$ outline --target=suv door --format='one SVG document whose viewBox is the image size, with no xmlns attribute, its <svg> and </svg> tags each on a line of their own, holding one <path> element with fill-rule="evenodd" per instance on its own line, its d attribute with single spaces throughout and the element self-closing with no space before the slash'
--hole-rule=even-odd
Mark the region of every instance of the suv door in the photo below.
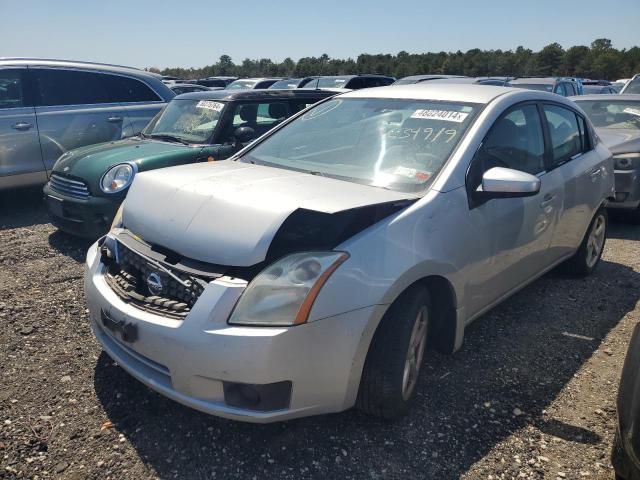
<svg viewBox="0 0 640 480">
<path fill-rule="evenodd" d="M 136 135 L 140 133 L 153 118 L 163 107 L 166 103 L 154 90 L 141 80 L 123 75 L 111 74 L 104 74 L 103 79 L 106 83 L 108 92 L 112 102 L 117 102 L 125 107 L 131 127 L 131 133 L 124 136 Z"/>
<path fill-rule="evenodd" d="M 495 122 L 472 161 L 467 176 L 467 190 L 470 201 L 469 221 L 472 226 L 474 238 L 485 239 L 488 254 L 486 262 L 479 263 L 469 275 L 469 290 L 473 312 L 480 311 L 547 268 L 552 262 L 548 255 L 548 250 L 561 208 L 563 189 L 562 179 L 545 171 L 545 148 L 543 128 L 538 107 L 535 103 L 524 103 L 510 108 Z M 474 194 L 481 184 L 482 174 L 493 167 L 504 167 L 523 171 L 539 177 L 541 181 L 540 192 L 534 196 L 519 198 L 500 198 L 476 201 L 480 196 Z"/>
<path fill-rule="evenodd" d="M 550 172 L 557 171 L 564 179 L 565 184 L 562 216 L 552 242 L 552 248 L 565 256 L 573 252 L 579 246 L 595 212 L 600 205 L 604 194 L 601 179 L 607 172 L 605 161 L 594 149 L 593 139 L 587 123 L 582 115 L 566 106 L 556 104 L 544 103 L 543 108 L 550 152 L 547 168 Z"/>
<path fill-rule="evenodd" d="M 36 111 L 43 162 L 47 171 L 51 170 L 56 160 L 64 153 L 72 149 L 87 145 L 121 139 L 124 132 L 131 131 L 125 108 L 118 103 L 112 101 L 100 73 L 77 70 L 36 67 L 30 69 L 34 78 L 37 97 Z"/>
<path fill-rule="evenodd" d="M 40 149 L 35 111 L 26 87 L 27 81 L 27 68 L 0 68 L 0 189 L 25 185 L 46 183 L 46 177 Z"/>
</svg>

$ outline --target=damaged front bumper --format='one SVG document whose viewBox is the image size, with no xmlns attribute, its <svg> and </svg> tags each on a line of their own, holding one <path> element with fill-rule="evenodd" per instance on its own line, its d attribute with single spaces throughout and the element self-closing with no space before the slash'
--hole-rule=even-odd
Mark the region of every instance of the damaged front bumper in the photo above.
<svg viewBox="0 0 640 480">
<path fill-rule="evenodd" d="M 105 271 L 97 242 L 89 250 L 85 275 L 85 288 L 93 332 L 107 353 L 125 370 L 149 387 L 174 400 L 203 412 L 237 420 L 263 423 L 323 413 L 342 411 L 354 405 L 362 369 L 373 327 L 383 312 L 383 308 L 372 306 L 295 327 L 244 327 L 227 325 L 227 319 L 246 286 L 246 281 L 224 277 L 210 281 L 184 319 L 166 317 L 139 308 L 117 295 L 105 279 Z"/>
</svg>

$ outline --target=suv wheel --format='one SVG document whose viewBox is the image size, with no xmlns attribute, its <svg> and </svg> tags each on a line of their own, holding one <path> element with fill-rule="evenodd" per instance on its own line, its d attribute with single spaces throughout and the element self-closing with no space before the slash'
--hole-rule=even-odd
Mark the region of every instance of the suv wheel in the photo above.
<svg viewBox="0 0 640 480">
<path fill-rule="evenodd" d="M 389 308 L 385 314 L 373 338 L 364 366 L 357 401 L 357 407 L 366 413 L 386 419 L 399 417 L 407 412 L 410 403 L 415 395 L 415 391 L 424 357 L 431 310 L 429 293 L 425 286 L 417 285 L 404 292 Z"/>
</svg>

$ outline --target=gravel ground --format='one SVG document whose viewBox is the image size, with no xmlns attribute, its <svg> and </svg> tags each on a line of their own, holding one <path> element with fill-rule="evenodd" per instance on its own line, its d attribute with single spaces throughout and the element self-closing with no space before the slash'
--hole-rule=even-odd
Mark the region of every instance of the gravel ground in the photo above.
<svg viewBox="0 0 640 480">
<path fill-rule="evenodd" d="M 612 224 L 603 262 L 594 276 L 579 281 L 551 272 L 479 320 L 468 329 L 463 350 L 452 356 L 429 354 L 412 415 L 394 423 L 379 422 L 354 411 L 263 426 L 227 421 L 193 411 L 164 398 L 135 381 L 102 352 L 89 330 L 82 285 L 83 259 L 88 244 L 56 231 L 48 222 L 38 191 L 0 194 L 0 478 L 136 479 L 151 478 L 314 478 L 429 479 L 568 478 L 613 479 L 608 456 L 615 425 L 615 394 L 627 343 L 640 311 L 640 227 Z"/>
</svg>

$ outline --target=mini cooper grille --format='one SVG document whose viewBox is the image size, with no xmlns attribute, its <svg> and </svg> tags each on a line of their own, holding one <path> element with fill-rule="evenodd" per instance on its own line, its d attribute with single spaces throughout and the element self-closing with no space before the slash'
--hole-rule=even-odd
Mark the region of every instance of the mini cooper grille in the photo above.
<svg viewBox="0 0 640 480">
<path fill-rule="evenodd" d="M 179 282 L 169 274 L 157 268 L 146 259 L 119 243 L 118 247 L 118 257 L 119 263 L 105 261 L 108 266 L 106 278 L 108 284 L 114 292 L 124 300 L 141 309 L 160 315 L 176 319 L 182 319 L 188 315 L 206 285 L 206 281 L 178 271 L 171 272 L 184 283 Z M 162 284 L 161 291 L 152 292 L 148 285 L 148 277 L 154 273 Z"/>
<path fill-rule="evenodd" d="M 89 190 L 85 182 L 77 180 L 73 180 L 69 178 L 54 172 L 51 174 L 50 181 L 50 186 L 52 190 L 67 196 L 84 199 L 90 196 Z"/>
</svg>

